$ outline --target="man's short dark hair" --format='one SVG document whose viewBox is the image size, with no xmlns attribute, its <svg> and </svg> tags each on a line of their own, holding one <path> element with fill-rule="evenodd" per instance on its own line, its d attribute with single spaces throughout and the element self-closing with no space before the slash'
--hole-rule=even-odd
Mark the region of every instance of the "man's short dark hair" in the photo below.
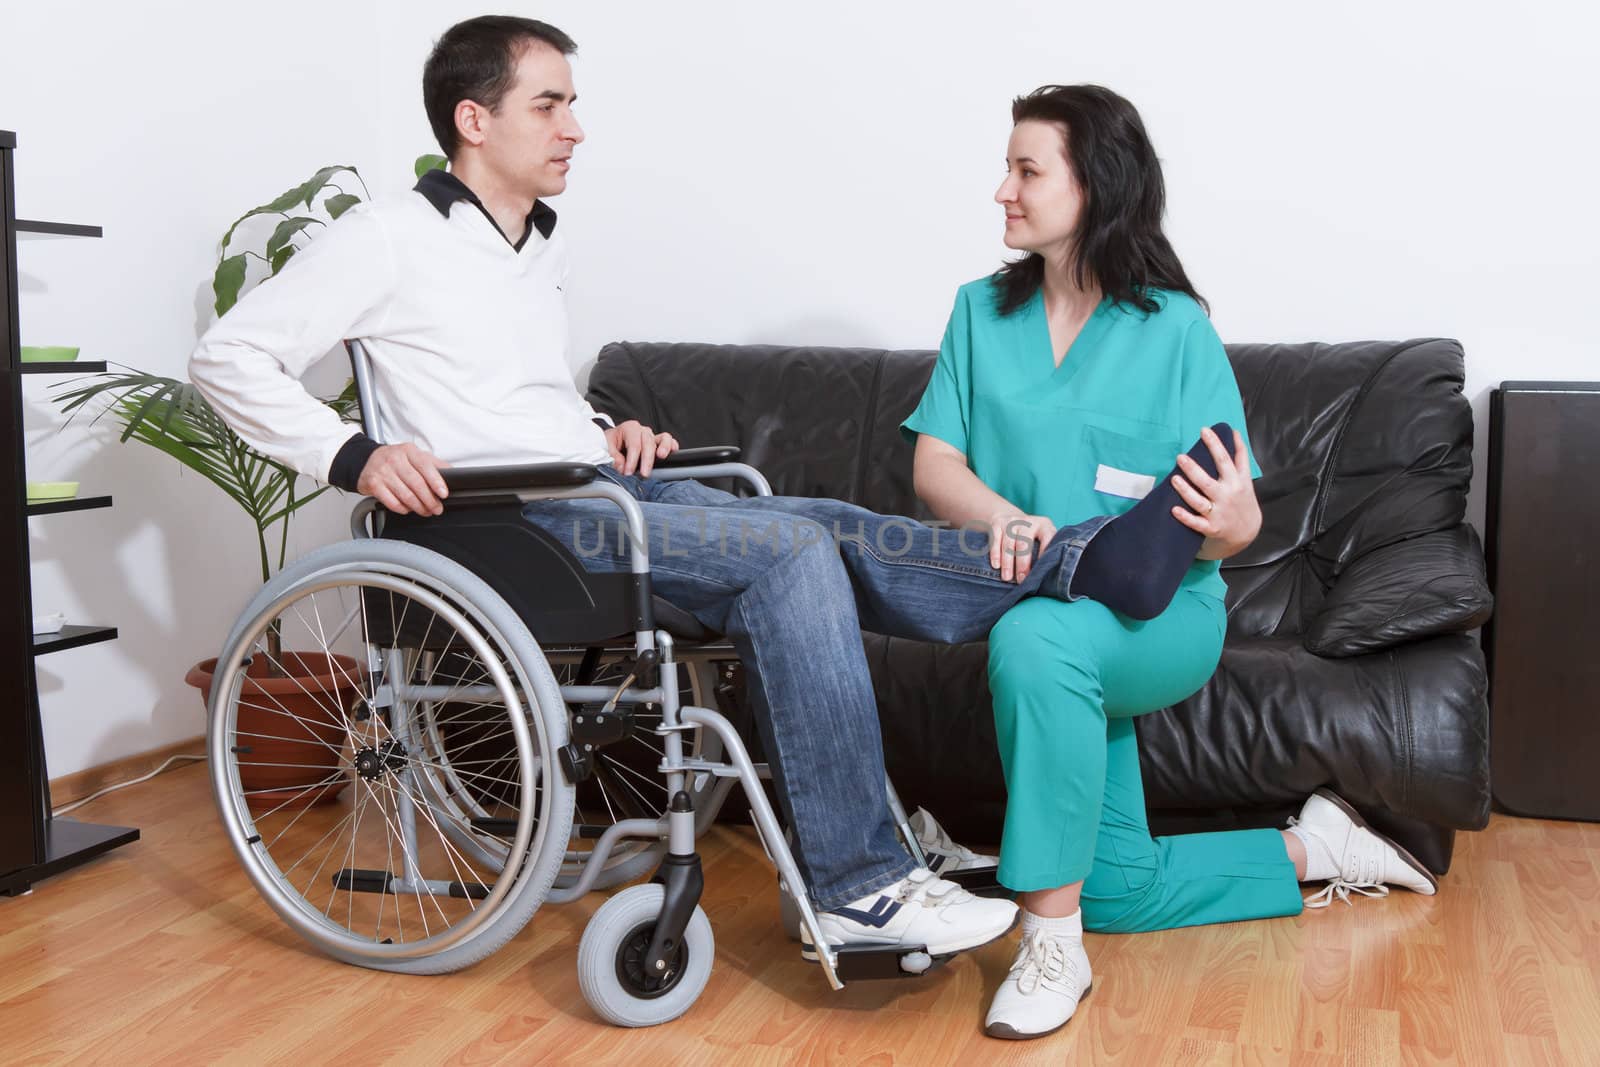
<svg viewBox="0 0 1600 1067">
<path fill-rule="evenodd" d="M 453 158 L 461 143 L 453 117 L 458 102 L 470 99 L 496 112 L 515 79 L 517 64 L 529 44 L 545 44 L 565 56 L 576 53 L 576 43 L 561 30 L 538 20 L 512 16 L 481 16 L 455 24 L 440 37 L 424 65 L 423 92 L 426 113 L 435 136 L 445 155 Z"/>
</svg>

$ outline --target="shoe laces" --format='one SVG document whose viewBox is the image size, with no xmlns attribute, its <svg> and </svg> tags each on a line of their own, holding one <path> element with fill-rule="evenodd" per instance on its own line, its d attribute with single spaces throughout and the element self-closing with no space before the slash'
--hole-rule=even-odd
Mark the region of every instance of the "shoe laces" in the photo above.
<svg viewBox="0 0 1600 1067">
<path fill-rule="evenodd" d="M 1019 991 L 1024 994 L 1033 994 L 1044 981 L 1060 985 L 1077 984 L 1076 964 L 1068 958 L 1065 939 L 1060 936 L 1052 936 L 1047 930 L 1039 929 L 1030 934 L 1024 934 L 1016 957 L 1008 973 L 1008 978 L 1015 978 Z"/>
<path fill-rule="evenodd" d="M 1372 898 L 1381 898 L 1389 895 L 1389 886 L 1379 883 L 1350 881 L 1343 878 L 1335 878 L 1328 881 L 1322 890 L 1305 898 L 1304 903 L 1307 908 L 1323 908 L 1329 906 L 1335 897 L 1341 900 L 1348 906 L 1352 906 L 1351 893 L 1355 893 Z"/>
<path fill-rule="evenodd" d="M 1383 875 L 1386 847 L 1376 839 L 1358 842 L 1355 848 L 1347 846 L 1342 857 L 1334 856 L 1331 848 L 1320 834 L 1309 834 L 1327 853 L 1341 873 L 1326 883 L 1323 889 L 1305 899 L 1305 906 L 1312 908 L 1328 907 L 1336 897 L 1348 906 L 1352 905 L 1351 894 L 1355 893 L 1371 898 L 1381 898 L 1389 895 L 1389 888 L 1384 882 Z M 1298 818 L 1290 817 L 1288 822 L 1291 827 L 1299 825 Z M 1367 844 L 1374 847 L 1359 847 Z"/>
</svg>

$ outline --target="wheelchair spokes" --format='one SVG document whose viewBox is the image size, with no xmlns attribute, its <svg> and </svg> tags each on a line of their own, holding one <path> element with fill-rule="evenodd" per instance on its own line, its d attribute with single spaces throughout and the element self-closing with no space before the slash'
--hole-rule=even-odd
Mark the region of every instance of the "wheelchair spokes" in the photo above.
<svg viewBox="0 0 1600 1067">
<path fill-rule="evenodd" d="M 402 958 L 434 953 L 478 936 L 514 890 L 547 807 L 545 769 L 549 740 L 524 704 L 527 685 L 513 680 L 520 668 L 460 599 L 401 576 L 352 570 L 301 584 L 261 611 L 218 668 L 221 739 L 227 768 L 224 813 L 236 820 L 258 887 L 291 923 L 338 954 Z"/>
<path fill-rule="evenodd" d="M 611 712 L 618 717 L 616 726 L 606 734 L 606 742 L 593 750 L 593 774 L 576 786 L 573 834 L 563 866 L 561 884 L 572 884 L 593 857 L 595 843 L 610 826 L 628 819 L 663 819 L 671 797 L 660 768 L 665 757 L 664 743 L 658 731 L 663 715 L 659 705 L 620 705 Z M 630 674 L 629 657 L 615 650 L 562 648 L 545 650 L 559 684 L 619 687 Z M 653 872 L 665 848 L 661 842 L 631 837 L 622 839 L 605 859 L 593 886 L 605 889 Z M 680 705 L 701 704 L 711 695 L 706 680 L 708 663 L 681 663 Z M 585 724 L 575 721 L 586 713 L 581 705 L 569 704 L 575 742 L 583 740 Z M 708 778 L 690 780 L 690 792 L 697 802 L 716 783 Z M 699 730 L 686 737 L 693 754 L 704 754 Z M 720 745 L 713 737 L 711 759 L 720 755 Z M 703 807 L 707 824 L 715 814 L 715 808 Z"/>
</svg>

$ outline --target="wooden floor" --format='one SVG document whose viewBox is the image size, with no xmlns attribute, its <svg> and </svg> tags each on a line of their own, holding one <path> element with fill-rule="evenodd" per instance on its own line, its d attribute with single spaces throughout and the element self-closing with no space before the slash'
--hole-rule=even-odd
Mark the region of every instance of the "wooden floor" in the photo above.
<svg viewBox="0 0 1600 1067">
<path fill-rule="evenodd" d="M 979 1031 L 986 1000 L 1010 961 L 1010 940 L 962 958 L 923 981 L 857 984 L 835 994 L 778 930 L 773 879 L 759 845 L 749 831 L 716 830 L 706 843 L 707 909 L 717 936 L 717 967 L 702 998 L 682 1020 L 650 1031 L 623 1031 L 596 1022 L 579 995 L 574 965 L 577 939 L 600 898 L 543 910 L 510 946 L 473 970 L 437 978 L 398 977 L 339 965 L 313 954 L 271 916 L 244 878 L 219 831 L 203 766 L 191 766 L 94 802 L 76 815 L 142 827 L 141 843 L 38 886 L 32 896 L 0 901 L 0 1061 L 7 1063 L 228 1064 L 459 1063 L 817 1064 L 1072 1063 L 1181 1064 L 1598 1064 L 1600 1051 L 1600 826 L 1497 818 L 1486 832 L 1458 837 L 1456 866 L 1436 899 L 1404 894 L 1279 920 L 1118 937 L 1090 936 L 1095 989 L 1066 1030 L 1031 1044 L 988 1040 Z"/>
</svg>

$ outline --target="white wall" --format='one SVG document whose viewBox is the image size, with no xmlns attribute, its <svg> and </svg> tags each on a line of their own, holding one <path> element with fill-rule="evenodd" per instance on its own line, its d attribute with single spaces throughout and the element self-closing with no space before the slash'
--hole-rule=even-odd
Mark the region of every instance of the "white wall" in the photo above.
<svg viewBox="0 0 1600 1067">
<path fill-rule="evenodd" d="M 992 192 L 1000 179 L 1010 97 L 1044 82 L 1101 81 L 1139 106 L 1167 168 L 1171 234 L 1226 340 L 1341 340 L 1443 335 L 1462 339 L 1481 433 L 1486 391 L 1501 379 L 1600 377 L 1586 319 L 1600 276 L 1600 219 L 1592 189 L 1600 152 L 1588 130 L 1600 105 L 1591 49 L 1599 23 L 1590 4 L 1345 4 L 1336 9 L 1265 4 L 813 3 L 797 8 L 743 3 L 563 2 L 514 8 L 560 25 L 578 40 L 578 111 L 589 132 L 558 208 L 574 248 L 573 319 L 577 363 L 611 339 L 805 342 L 927 347 L 936 344 L 956 285 L 990 271 L 1003 253 Z M 329 162 L 356 162 L 376 192 L 405 189 L 413 157 L 432 148 L 420 101 L 420 62 L 442 28 L 483 8 L 454 0 L 338 6 L 297 1 L 271 10 L 90 5 L 0 15 L 0 36 L 37 42 L 0 67 L 0 126 L 18 130 L 21 214 L 104 222 L 107 240 L 24 251 L 23 340 L 72 343 L 149 368 L 176 372 L 203 321 L 215 239 L 237 213 Z M 124 641 L 40 661 L 52 771 L 58 774 L 200 731 L 199 703 L 177 678 L 205 653 L 251 586 L 248 527 L 214 491 L 129 446 L 91 450 L 70 433 L 33 445 L 32 470 L 118 483 L 116 510 L 35 522 L 36 598 L 124 625 Z M 338 534 L 337 505 L 300 530 L 305 547 Z M 43 438 L 53 416 L 38 402 L 29 413 Z"/>
<path fill-rule="evenodd" d="M 366 164 L 377 155 L 376 93 L 371 85 L 374 45 L 366 32 L 374 6 L 287 0 L 265 9 L 169 2 L 4 4 L 0 14 L 0 127 L 17 132 L 17 210 L 20 217 L 101 224 L 102 240 L 26 240 L 18 247 L 22 343 L 79 345 L 82 359 L 106 359 L 179 376 L 211 308 L 210 278 L 217 241 L 232 219 L 333 161 Z M 51 398 L 56 380 L 30 376 L 24 390 L 30 478 L 81 481 L 83 494 L 113 493 L 114 509 L 31 519 L 35 608 L 65 610 L 70 619 L 118 625 L 121 639 L 37 660 L 49 771 L 56 776 L 205 732 L 201 701 L 181 680 L 191 663 L 215 654 L 228 626 L 260 581 L 251 521 L 216 489 L 144 445 L 117 445 L 110 430 L 65 429 Z M 326 514 L 306 525 L 307 547 L 335 535 L 338 522 Z"/>
</svg>

